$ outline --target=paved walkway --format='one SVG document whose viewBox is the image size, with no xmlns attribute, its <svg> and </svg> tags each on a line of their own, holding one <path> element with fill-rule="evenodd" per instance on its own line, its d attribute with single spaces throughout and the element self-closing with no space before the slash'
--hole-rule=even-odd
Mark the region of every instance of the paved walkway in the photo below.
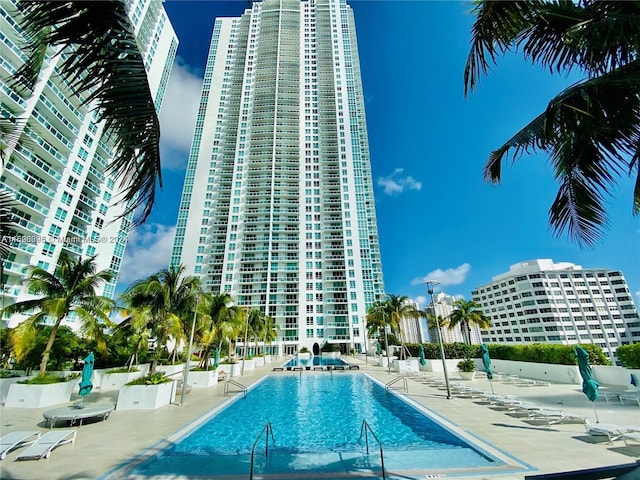
<svg viewBox="0 0 640 480">
<path fill-rule="evenodd" d="M 0 462 L 0 478 L 27 480 L 68 480 L 99 479 L 140 453 L 152 447 L 225 400 L 223 393 L 222 383 L 206 389 L 193 389 L 185 398 L 184 407 L 175 404 L 151 411 L 114 411 L 107 421 L 85 424 L 79 427 L 75 444 L 63 446 L 53 452 L 50 458 L 36 461 L 16 461 L 19 450 L 10 453 L 5 460 Z M 626 447 L 621 440 L 609 445 L 601 437 L 588 437 L 582 424 L 572 423 L 549 426 L 531 423 L 520 417 L 477 403 L 473 399 L 456 397 L 447 400 L 446 391 L 420 383 L 417 379 L 408 379 L 409 397 L 452 421 L 461 428 L 532 466 L 537 474 L 632 463 L 640 459 L 640 447 Z M 578 385 L 560 385 L 528 387 L 493 381 L 493 388 L 496 394 L 516 394 L 523 400 L 587 417 L 595 423 L 593 406 L 582 393 Z M 0 431 L 3 435 L 12 431 L 30 429 L 48 430 L 42 413 L 55 407 L 36 409 L 0 408 Z M 596 402 L 597 414 L 601 423 L 640 425 L 640 407 L 600 400 Z M 367 372 L 384 384 L 398 375 L 380 367 L 365 364 L 364 359 L 348 357 L 348 361 L 361 364 L 360 372 Z M 270 372 L 272 367 L 281 363 L 274 361 L 270 365 L 245 373 L 244 377 L 235 379 L 247 386 Z M 87 403 L 116 403 L 117 392 L 92 392 Z M 489 382 L 485 379 L 476 379 L 469 384 L 490 391 Z M 503 480 L 522 480 L 525 474 L 491 476 Z M 473 480 L 490 477 L 464 475 L 465 480 Z M 460 381 L 455 371 L 450 373 L 452 383 Z M 277 375 L 299 374 L 299 372 L 273 372 Z M 446 478 L 456 478 L 449 473 Z"/>
</svg>

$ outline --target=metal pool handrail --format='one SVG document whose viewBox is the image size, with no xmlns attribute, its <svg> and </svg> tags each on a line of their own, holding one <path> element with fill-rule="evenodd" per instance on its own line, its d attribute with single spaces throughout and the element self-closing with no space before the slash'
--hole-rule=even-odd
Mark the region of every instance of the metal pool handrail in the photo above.
<svg viewBox="0 0 640 480">
<path fill-rule="evenodd" d="M 399 376 L 397 377 L 386 384 L 385 385 L 385 390 L 388 391 L 392 385 L 400 380 L 403 380 L 403 388 L 405 393 L 409 392 L 408 391 L 408 384 L 406 378 L 403 376 Z"/>
<path fill-rule="evenodd" d="M 358 440 L 359 444 L 364 433 L 365 438 L 366 450 L 366 454 L 369 455 L 369 451 L 368 432 L 370 432 L 373 437 L 378 444 L 381 459 L 382 479 L 386 480 L 383 452 L 382 445 L 378 438 L 368 423 L 364 419 L 361 428 L 361 432 Z"/>
<path fill-rule="evenodd" d="M 232 380 L 227 380 L 225 383 L 224 391 L 223 396 L 227 396 L 229 391 L 229 384 L 232 384 L 240 388 L 243 393 L 244 397 L 245 398 L 246 398 L 247 392 L 247 388 L 243 385 L 239 383 Z"/>
<path fill-rule="evenodd" d="M 271 435 L 271 440 L 275 445 L 275 440 L 273 434 L 273 429 L 270 422 L 268 420 L 267 422 L 257 437 L 252 447 L 251 456 L 250 475 L 249 480 L 253 480 L 254 462 L 255 450 L 258 442 L 264 433 L 266 435 L 265 456 L 268 457 L 269 439 L 269 435 Z"/>
</svg>

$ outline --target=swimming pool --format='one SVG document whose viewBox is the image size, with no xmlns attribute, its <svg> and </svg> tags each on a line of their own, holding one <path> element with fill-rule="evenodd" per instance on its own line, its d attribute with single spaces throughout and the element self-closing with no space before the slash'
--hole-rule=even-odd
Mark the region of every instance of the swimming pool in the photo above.
<svg viewBox="0 0 640 480">
<path fill-rule="evenodd" d="M 299 366 L 303 367 L 326 366 L 345 366 L 350 365 L 340 358 L 326 357 L 312 356 L 314 357 L 296 357 L 298 356 L 292 358 L 281 366 L 286 368 Z"/>
<path fill-rule="evenodd" d="M 128 469 L 127 476 L 109 476 L 105 478 L 249 478 L 252 446 L 268 421 L 272 426 L 274 444 L 270 443 L 269 455 L 265 456 L 264 435 L 257 443 L 254 479 L 309 478 L 344 478 L 355 471 L 362 476 L 381 477 L 380 454 L 376 442 L 369 436 L 370 455 L 366 455 L 364 442 L 359 440 L 363 419 L 367 422 L 382 444 L 387 479 L 424 479 L 428 473 L 461 471 L 478 473 L 514 471 L 511 459 L 472 438 L 433 413 L 394 393 L 386 392 L 383 386 L 367 375 L 345 373 L 340 374 L 316 373 L 270 376 L 252 386 L 246 398 L 236 398 L 220 406 L 169 440 L 169 446 Z"/>
</svg>

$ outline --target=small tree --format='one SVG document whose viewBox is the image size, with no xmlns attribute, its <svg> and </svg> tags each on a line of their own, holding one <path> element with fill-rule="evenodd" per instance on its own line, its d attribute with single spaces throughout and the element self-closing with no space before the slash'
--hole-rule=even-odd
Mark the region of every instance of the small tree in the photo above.
<svg viewBox="0 0 640 480">
<path fill-rule="evenodd" d="M 107 314 L 115 307 L 113 300 L 96 294 L 96 289 L 101 283 L 110 281 L 114 275 L 108 269 L 96 273 L 95 257 L 73 259 L 63 252 L 60 256 L 55 276 L 40 267 L 32 267 L 25 281 L 30 292 L 41 297 L 16 303 L 5 307 L 1 313 L 16 314 L 37 311 L 12 330 L 12 345 L 17 360 L 21 359 L 32 349 L 38 326 L 47 318 L 53 317 L 54 321 L 46 346 L 42 354 L 39 375 L 44 376 L 57 333 L 64 318 L 73 312 L 81 323 L 81 332 L 85 337 L 97 340 L 97 346 L 100 352 L 106 353 L 103 328 L 111 324 Z"/>
<path fill-rule="evenodd" d="M 624 345 L 617 348 L 616 352 L 617 356 L 625 367 L 630 368 L 640 368 L 640 343 L 634 343 L 636 344 Z"/>
</svg>

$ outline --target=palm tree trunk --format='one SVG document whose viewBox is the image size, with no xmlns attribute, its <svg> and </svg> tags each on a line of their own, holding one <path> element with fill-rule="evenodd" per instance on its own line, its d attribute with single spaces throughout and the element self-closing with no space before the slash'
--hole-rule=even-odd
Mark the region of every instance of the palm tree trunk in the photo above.
<svg viewBox="0 0 640 480">
<path fill-rule="evenodd" d="M 64 315 L 57 318 L 56 322 L 53 327 L 51 332 L 45 349 L 42 355 L 41 360 L 39 375 L 43 377 L 46 373 L 46 368 L 55 339 L 57 335 L 58 330 Z"/>
</svg>

